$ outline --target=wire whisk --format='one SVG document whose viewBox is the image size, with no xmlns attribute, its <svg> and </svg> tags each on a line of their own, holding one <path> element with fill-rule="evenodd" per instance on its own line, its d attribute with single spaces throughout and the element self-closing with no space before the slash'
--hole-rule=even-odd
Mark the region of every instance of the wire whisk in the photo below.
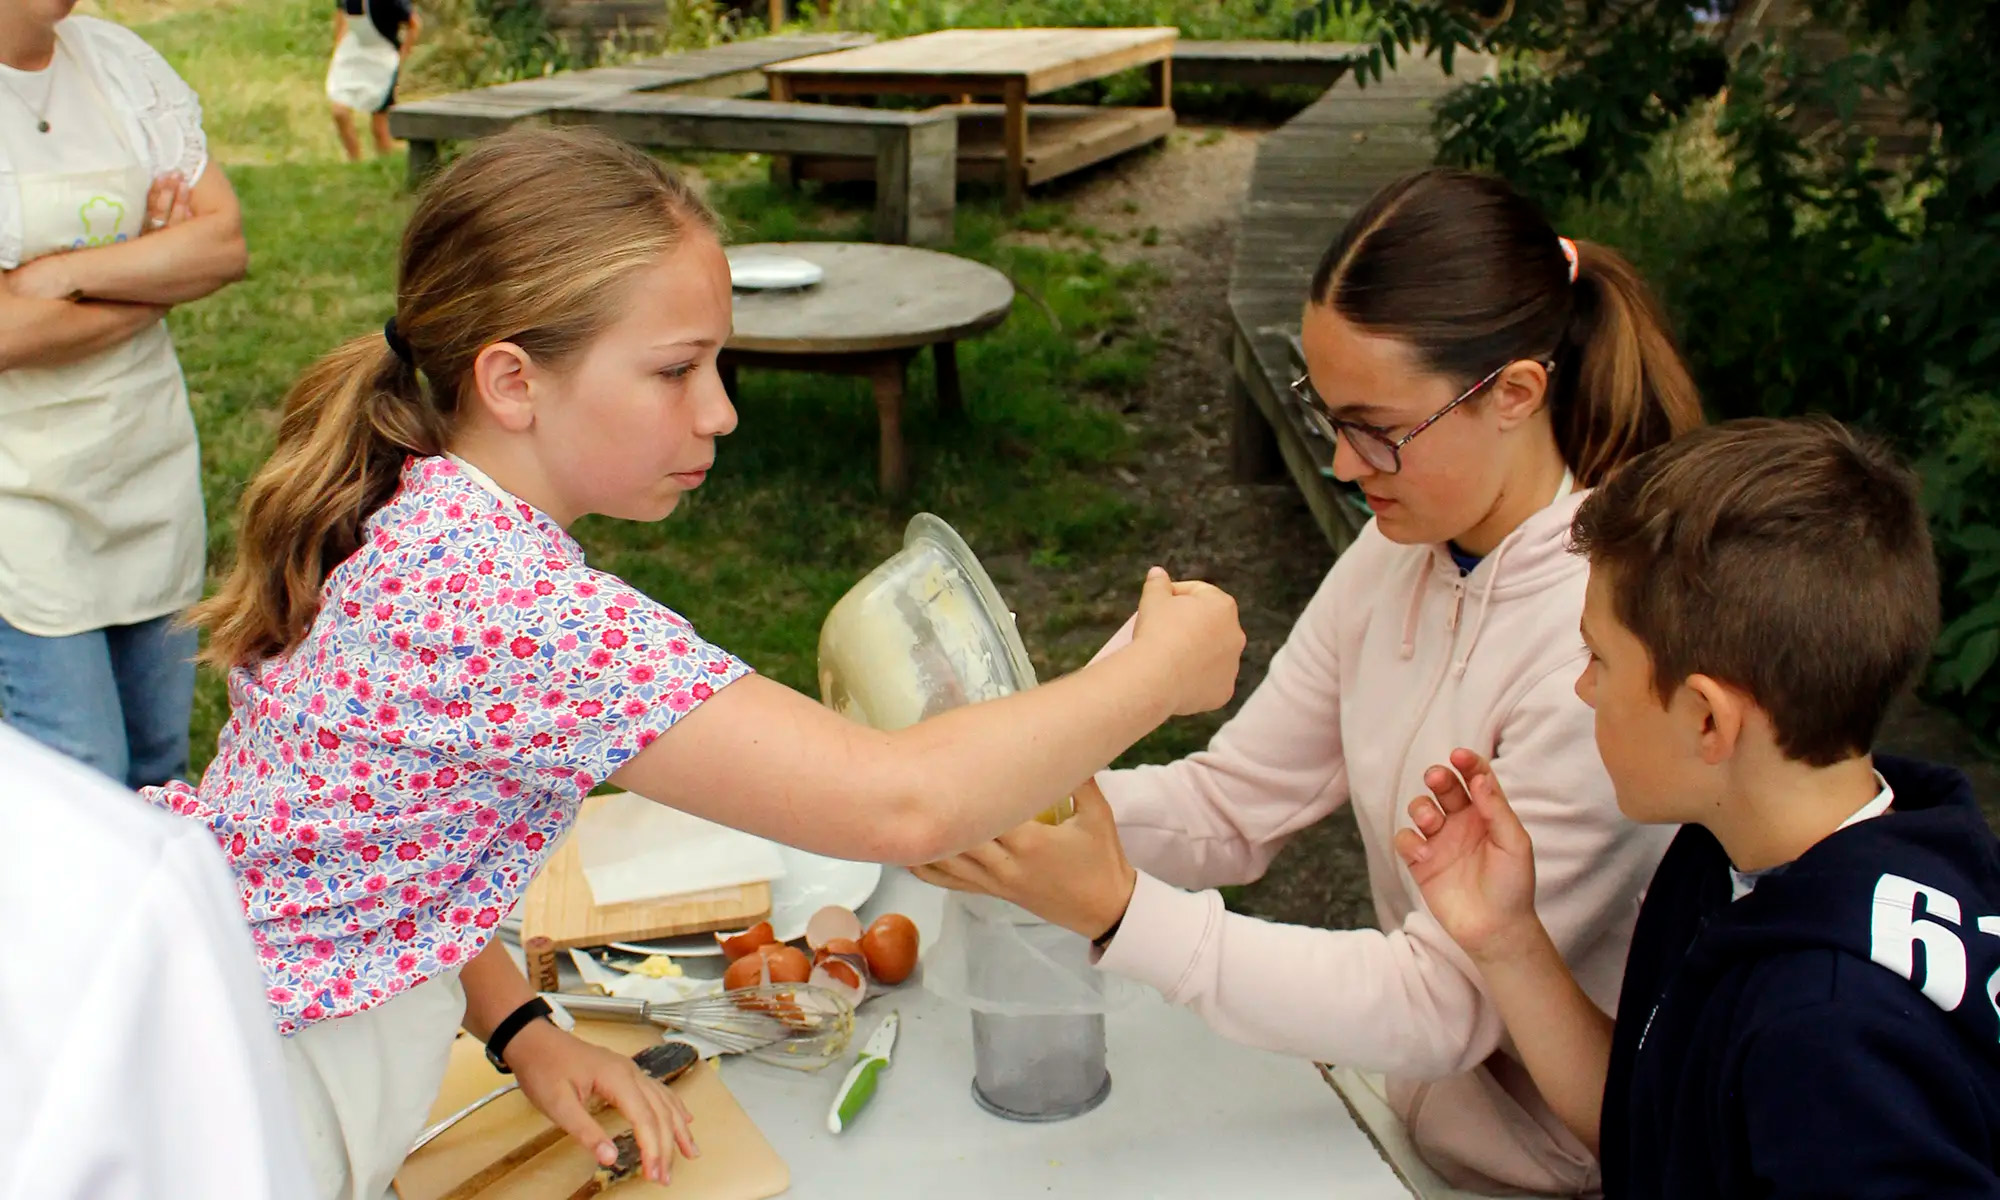
<svg viewBox="0 0 2000 1200">
<path fill-rule="evenodd" d="M 837 991 L 811 984 L 765 984 L 679 1001 L 656 1003 L 641 999 L 584 994 L 550 993 L 546 996 L 577 1016 L 594 1016 L 650 1023 L 700 1039 L 726 1053 L 743 1053 L 772 1064 L 807 1071 L 817 1070 L 843 1058 L 853 1036 L 854 1010 L 851 1002 Z"/>
</svg>

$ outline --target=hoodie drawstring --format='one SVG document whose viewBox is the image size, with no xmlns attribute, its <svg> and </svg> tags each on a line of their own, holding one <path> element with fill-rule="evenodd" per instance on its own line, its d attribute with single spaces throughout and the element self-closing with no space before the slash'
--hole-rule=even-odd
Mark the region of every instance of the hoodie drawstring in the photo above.
<svg viewBox="0 0 2000 1200">
<path fill-rule="evenodd" d="M 1425 555 L 1411 592 L 1402 633 L 1400 657 L 1406 660 L 1414 657 L 1416 635 L 1421 614 L 1422 605 L 1428 582 L 1434 567 L 1434 556 Z"/>
<path fill-rule="evenodd" d="M 1470 657 L 1478 641 L 1491 606 L 1493 592 L 1500 574 L 1501 559 L 1522 531 L 1518 528 L 1495 549 L 1488 562 L 1482 564 L 1488 571 L 1488 579 L 1482 591 L 1479 606 L 1463 651 L 1452 667 L 1453 678 L 1462 678 L 1466 673 Z M 1571 494 L 1574 484 L 1573 474 L 1566 469 L 1558 491 L 1549 503 L 1557 503 Z"/>
</svg>

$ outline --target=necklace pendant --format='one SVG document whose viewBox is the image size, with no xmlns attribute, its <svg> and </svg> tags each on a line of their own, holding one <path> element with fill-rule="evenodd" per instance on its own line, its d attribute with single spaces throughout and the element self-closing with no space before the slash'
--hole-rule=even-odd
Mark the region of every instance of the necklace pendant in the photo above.
<svg viewBox="0 0 2000 1200">
<path fill-rule="evenodd" d="M 37 127 L 39 132 L 45 134 L 49 132 L 51 127 L 49 122 L 45 119 L 39 119 Z"/>
</svg>

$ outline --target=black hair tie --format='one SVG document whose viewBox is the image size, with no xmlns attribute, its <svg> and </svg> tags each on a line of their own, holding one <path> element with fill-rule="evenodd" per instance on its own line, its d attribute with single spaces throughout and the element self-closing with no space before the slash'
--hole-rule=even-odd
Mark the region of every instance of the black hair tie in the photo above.
<svg viewBox="0 0 2000 1200">
<path fill-rule="evenodd" d="M 413 352 L 409 344 L 399 333 L 395 317 L 392 315 L 385 323 L 383 330 L 383 337 L 390 350 L 404 365 L 415 368 Z"/>
</svg>

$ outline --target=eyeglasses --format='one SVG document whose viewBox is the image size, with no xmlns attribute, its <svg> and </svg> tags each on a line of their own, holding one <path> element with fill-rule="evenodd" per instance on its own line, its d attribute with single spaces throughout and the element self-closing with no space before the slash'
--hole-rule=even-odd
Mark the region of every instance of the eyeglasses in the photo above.
<svg viewBox="0 0 2000 1200">
<path fill-rule="evenodd" d="M 1402 449 L 1427 428 L 1493 383 L 1516 359 L 1502 364 L 1443 407 L 1415 426 L 1399 439 L 1392 439 L 1387 431 L 1375 426 L 1336 417 L 1312 387 L 1309 375 L 1302 375 L 1291 384 L 1292 395 L 1301 406 L 1319 434 L 1333 445 L 1344 432 L 1350 445 L 1364 462 L 1380 473 L 1393 474 L 1400 472 Z M 1543 361 L 1544 370 L 1553 370 L 1553 363 Z"/>
</svg>

